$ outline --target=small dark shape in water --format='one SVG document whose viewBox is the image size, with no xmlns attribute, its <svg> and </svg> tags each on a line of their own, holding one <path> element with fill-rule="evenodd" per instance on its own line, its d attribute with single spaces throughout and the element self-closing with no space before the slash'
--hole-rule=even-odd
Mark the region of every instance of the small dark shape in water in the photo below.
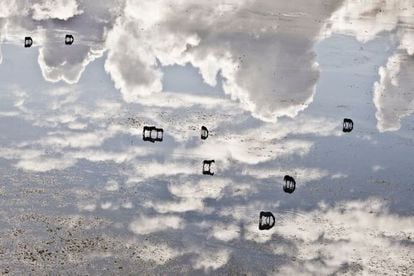
<svg viewBox="0 0 414 276">
<path fill-rule="evenodd" d="M 288 175 L 285 175 L 284 180 L 285 184 L 284 182 L 283 188 L 284 192 L 288 193 L 290 194 L 294 192 L 296 187 L 296 182 L 294 178 Z"/>
<path fill-rule="evenodd" d="M 65 36 L 65 44 L 68 45 L 72 45 L 74 41 L 74 37 L 72 35 L 68 34 Z"/>
<path fill-rule="evenodd" d="M 351 119 L 345 118 L 343 122 L 343 132 L 348 133 L 352 131 L 353 129 L 353 121 Z"/>
<path fill-rule="evenodd" d="M 266 212 L 262 211 L 260 212 L 259 225 L 259 230 L 269 230 L 274 227 L 275 223 L 275 218 L 273 214 L 270 212 Z"/>
<path fill-rule="evenodd" d="M 215 163 L 215 160 L 204 160 L 203 163 L 203 175 L 209 175 L 213 176 L 214 174 L 215 173 L 211 171 L 211 165 Z"/>
<path fill-rule="evenodd" d="M 33 43 L 33 41 L 31 37 L 25 37 L 24 42 L 24 47 L 27 48 L 31 47 Z"/>
<path fill-rule="evenodd" d="M 144 126 L 143 131 L 143 140 L 146 141 L 153 142 L 151 143 L 158 142 L 162 142 L 163 140 L 163 129 L 161 128 L 157 128 L 154 126 Z"/>
<path fill-rule="evenodd" d="M 202 140 L 206 140 L 208 137 L 209 133 L 208 129 L 204 126 L 202 126 L 201 129 L 201 138 Z"/>
</svg>

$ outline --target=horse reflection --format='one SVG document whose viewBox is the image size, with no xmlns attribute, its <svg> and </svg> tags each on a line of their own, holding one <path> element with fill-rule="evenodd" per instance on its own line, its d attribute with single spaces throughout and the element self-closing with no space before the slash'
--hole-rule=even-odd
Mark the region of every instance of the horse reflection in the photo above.
<svg viewBox="0 0 414 276">
<path fill-rule="evenodd" d="M 352 131 L 353 129 L 353 121 L 351 119 L 345 118 L 343 122 L 343 132 L 348 133 Z"/>
<path fill-rule="evenodd" d="M 143 131 L 143 141 L 148 141 L 153 143 L 158 142 L 162 142 L 163 140 L 163 129 L 161 128 L 157 128 L 154 126 L 144 126 Z"/>
<path fill-rule="evenodd" d="M 209 133 L 208 129 L 204 126 L 202 126 L 201 129 L 201 138 L 202 140 L 206 140 L 208 137 Z"/>
<path fill-rule="evenodd" d="M 33 43 L 33 41 L 31 37 L 25 37 L 24 42 L 24 47 L 27 48 L 31 47 Z"/>
<path fill-rule="evenodd" d="M 74 41 L 74 37 L 72 35 L 68 34 L 65 36 L 65 44 L 68 45 L 72 45 Z"/>
<path fill-rule="evenodd" d="M 203 175 L 209 175 L 213 176 L 214 174 L 215 173 L 211 171 L 211 167 L 215 162 L 215 160 L 204 160 L 203 163 L 203 172 L 202 170 Z"/>
<path fill-rule="evenodd" d="M 288 193 L 290 194 L 294 192 L 296 187 L 296 182 L 294 178 L 288 175 L 285 175 L 284 179 L 284 183 L 283 188 L 284 192 Z"/>
<path fill-rule="evenodd" d="M 275 219 L 274 215 L 270 212 L 266 212 L 262 211 L 260 212 L 259 223 L 259 230 L 269 230 L 274 227 L 275 223 Z"/>
</svg>

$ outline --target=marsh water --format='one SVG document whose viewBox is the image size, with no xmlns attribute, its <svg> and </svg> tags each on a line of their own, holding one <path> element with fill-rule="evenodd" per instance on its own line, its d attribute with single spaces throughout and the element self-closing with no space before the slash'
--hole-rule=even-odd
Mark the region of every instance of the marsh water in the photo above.
<svg viewBox="0 0 414 276">
<path fill-rule="evenodd" d="M 143 96 L 129 93 L 138 87 L 139 72 L 118 82 L 115 74 L 107 63 L 114 55 L 106 50 L 83 68 L 78 80 L 70 79 L 79 61 L 68 60 L 54 63 L 43 56 L 41 43 L 28 48 L 6 39 L 1 46 L 0 89 L 0 272 L 14 275 L 41 274 L 113 275 L 176 274 L 369 275 L 411 275 L 414 270 L 414 160 L 413 84 L 409 77 L 400 77 L 397 87 L 401 93 L 375 92 L 375 85 L 384 85 L 378 70 L 385 70 L 390 56 L 402 48 L 389 33 L 381 32 L 363 42 L 353 35 L 334 33 L 314 40 L 312 60 L 318 64 L 318 69 L 306 68 L 308 62 L 302 55 L 295 61 L 295 51 L 310 51 L 293 38 L 303 35 L 285 32 L 274 41 L 263 32 L 263 37 L 252 35 L 245 39 L 275 43 L 280 51 L 293 51 L 286 58 L 278 57 L 273 65 L 272 51 L 256 52 L 267 47 L 252 43 L 234 51 L 241 56 L 239 66 L 249 68 L 238 75 L 229 74 L 228 63 L 218 60 L 200 66 L 201 52 L 192 59 L 168 62 L 176 57 L 174 52 L 160 54 L 153 67 L 160 72 L 161 91 Z M 155 126 L 164 130 L 162 142 L 143 142 L 143 126 Z M 272 212 L 275 225 L 269 229 L 259 230 L 259 212 Z M 265 25 L 270 15 L 248 11 L 239 14 Z M 285 174 L 293 177 L 296 183 L 293 193 L 286 193 L 283 188 Z M 214 175 L 203 174 L 203 160 L 214 160 Z M 353 119 L 352 132 L 343 132 L 343 118 Z M 64 56 L 68 47 L 78 47 L 79 37 L 75 31 L 73 45 L 58 47 Z M 290 15 L 277 15 L 279 21 L 284 16 L 290 20 L 303 16 L 290 10 Z M 208 128 L 208 139 L 200 139 L 201 126 Z M 307 95 L 290 97 L 289 88 Z M 217 45 L 225 38 L 211 38 Z M 276 67 L 274 75 L 263 71 Z M 250 89 L 246 97 L 243 93 L 243 87 Z M 308 76 L 310 83 L 300 84 Z M 130 69 L 142 65 L 134 62 Z M 408 54 L 405 63 L 414 58 Z"/>
</svg>

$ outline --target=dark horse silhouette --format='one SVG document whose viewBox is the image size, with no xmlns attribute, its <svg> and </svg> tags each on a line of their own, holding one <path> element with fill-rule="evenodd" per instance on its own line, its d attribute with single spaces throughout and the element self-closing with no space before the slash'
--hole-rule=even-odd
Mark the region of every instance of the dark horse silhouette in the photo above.
<svg viewBox="0 0 414 276">
<path fill-rule="evenodd" d="M 162 142 L 163 140 L 163 129 L 161 128 L 157 128 L 154 126 L 144 126 L 143 131 L 143 141 L 148 141 L 153 143 L 156 142 Z"/>
<path fill-rule="evenodd" d="M 25 37 L 24 42 L 24 47 L 27 48 L 31 47 L 33 43 L 33 41 L 31 37 Z"/>
<path fill-rule="evenodd" d="M 348 133 L 352 131 L 353 129 L 353 121 L 351 119 L 345 118 L 343 122 L 343 132 Z"/>
<path fill-rule="evenodd" d="M 288 175 L 285 175 L 284 179 L 284 183 L 283 188 L 284 192 L 288 193 L 290 194 L 294 192 L 296 187 L 296 182 L 294 178 Z"/>
<path fill-rule="evenodd" d="M 259 223 L 259 230 L 268 230 L 274 227 L 275 223 L 275 218 L 273 214 L 270 212 L 266 212 L 262 211 L 260 212 Z"/>
<path fill-rule="evenodd" d="M 203 163 L 203 172 L 202 170 L 203 175 L 212 175 L 210 176 L 214 175 L 214 172 L 211 171 L 211 165 L 215 163 L 215 160 L 204 160 Z"/>
<path fill-rule="evenodd" d="M 208 137 L 209 133 L 208 129 L 204 126 L 202 126 L 201 129 L 201 138 L 202 140 L 206 140 Z"/>
<path fill-rule="evenodd" d="M 72 45 L 74 41 L 74 37 L 72 35 L 68 34 L 66 34 L 65 39 L 65 44 L 68 45 Z"/>
</svg>

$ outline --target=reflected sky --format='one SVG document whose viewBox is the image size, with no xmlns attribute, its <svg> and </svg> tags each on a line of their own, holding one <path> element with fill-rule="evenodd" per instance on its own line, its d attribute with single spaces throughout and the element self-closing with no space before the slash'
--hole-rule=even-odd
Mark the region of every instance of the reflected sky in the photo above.
<svg viewBox="0 0 414 276">
<path fill-rule="evenodd" d="M 413 256 L 414 218 L 412 157 L 414 153 L 413 84 L 411 78 L 414 61 L 413 5 L 411 1 L 317 1 L 312 7 L 305 1 L 212 1 L 205 3 L 190 1 L 52 1 L 0 2 L 0 176 L 0 272 L 14 275 L 58 273 L 103 275 L 124 274 L 182 274 L 357 275 L 408 274 L 414 270 Z M 143 126 L 155 126 L 164 129 L 163 142 L 153 143 L 142 141 Z M 269 230 L 259 231 L 259 215 L 261 211 L 272 212 L 276 224 Z M 290 194 L 283 191 L 284 178 L 287 174 L 296 180 L 296 190 Z M 213 176 L 202 174 L 203 160 L 215 160 Z M 354 121 L 354 130 L 348 134 L 342 131 L 344 117 Z M 63 45 L 66 32 L 74 35 L 74 45 Z M 23 48 L 24 37 L 29 35 L 34 39 L 32 48 Z M 200 126 L 208 127 L 209 136 L 205 141 L 200 139 Z"/>
</svg>

